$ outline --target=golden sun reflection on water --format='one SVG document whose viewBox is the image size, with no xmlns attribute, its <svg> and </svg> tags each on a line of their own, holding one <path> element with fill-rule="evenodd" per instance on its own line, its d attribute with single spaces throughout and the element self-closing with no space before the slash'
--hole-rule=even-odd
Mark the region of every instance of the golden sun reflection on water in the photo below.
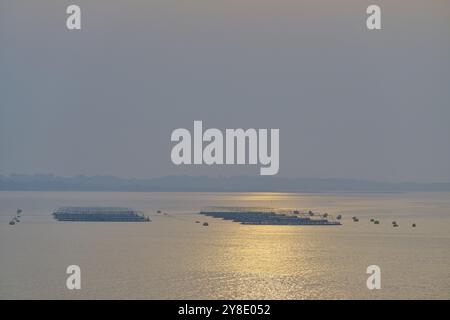
<svg viewBox="0 0 450 320">
<path fill-rule="evenodd" d="M 286 205 L 291 205 L 295 206 L 295 200 L 298 205 L 298 197 L 295 199 L 292 193 L 266 192 L 261 192 L 257 193 L 240 193 L 230 194 L 230 199 L 237 204 L 245 203 L 250 206 L 259 207 L 274 207 L 272 208 L 286 207 Z M 311 202 L 305 199 L 305 203 Z"/>
<path fill-rule="evenodd" d="M 208 268 L 204 268 L 205 264 L 198 265 L 203 271 L 216 276 L 214 284 L 214 288 L 218 293 L 227 291 L 230 295 L 222 298 L 259 298 L 268 297 L 276 299 L 293 297 L 300 298 L 315 295 L 319 296 L 323 295 L 309 286 L 315 282 L 316 277 L 325 274 L 331 267 L 320 258 L 319 252 L 324 249 L 323 242 L 314 237 L 314 229 L 302 228 L 287 226 L 253 226 L 237 225 L 233 223 L 223 222 L 221 226 L 222 234 L 212 241 L 208 248 L 203 247 L 203 251 L 196 257 L 200 260 L 208 260 Z"/>
<path fill-rule="evenodd" d="M 215 193 L 80 193 L 2 192 L 0 198 L 0 240 L 2 256 L 0 260 L 0 278 L 4 284 L 0 288 L 0 298 L 73 298 L 73 292 L 68 292 L 54 274 L 75 261 L 84 267 L 87 286 L 77 294 L 76 298 L 201 299 L 306 299 L 442 298 L 447 299 L 450 285 L 448 274 L 450 236 L 449 193 L 361 194 Z M 292 208 L 343 215 L 342 226 L 285 226 L 245 225 L 197 214 L 202 206 L 226 206 Z M 149 213 L 161 208 L 171 215 L 152 215 L 152 222 L 145 224 L 123 223 L 76 223 L 70 224 L 54 222 L 48 210 L 69 201 L 73 203 L 119 206 L 132 202 L 135 207 Z M 372 264 L 378 264 L 383 270 L 383 290 L 371 291 L 366 288 L 366 267 Z M 22 205 L 26 214 L 17 229 L 9 226 L 10 212 L 17 207 L 5 199 L 13 199 Z M 391 220 L 399 221 L 400 228 L 392 228 Z M 380 225 L 370 223 L 370 218 L 380 219 Z M 351 220 L 352 215 L 361 218 L 357 224 Z M 210 223 L 207 227 L 195 221 Z M 417 223 L 417 228 L 410 227 L 412 222 Z"/>
<path fill-rule="evenodd" d="M 288 193 L 266 192 L 261 192 L 259 193 L 238 193 L 237 192 L 235 196 L 233 196 L 233 200 L 242 201 L 275 201 L 284 200 L 289 198 L 293 195 Z"/>
<path fill-rule="evenodd" d="M 294 259 L 298 270 L 308 270 L 308 263 L 303 256 L 297 256 L 293 259 L 293 253 L 298 250 L 299 245 L 302 246 L 298 239 L 290 236 L 290 232 L 283 231 L 282 228 L 274 226 L 260 226 L 260 228 L 248 227 L 243 226 L 241 232 L 245 234 L 244 240 L 241 235 L 239 243 L 233 243 L 232 237 L 228 239 L 229 243 L 226 246 L 227 250 L 223 254 L 228 257 L 225 259 L 227 267 L 230 271 L 260 274 L 290 274 L 291 270 L 288 270 Z"/>
</svg>

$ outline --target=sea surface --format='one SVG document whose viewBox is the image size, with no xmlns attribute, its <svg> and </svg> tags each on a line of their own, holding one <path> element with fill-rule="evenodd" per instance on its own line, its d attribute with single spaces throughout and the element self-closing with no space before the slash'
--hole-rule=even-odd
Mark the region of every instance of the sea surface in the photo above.
<svg viewBox="0 0 450 320">
<path fill-rule="evenodd" d="M 429 193 L 327 194 L 283 193 L 154 193 L 98 192 L 0 192 L 0 299 L 275 299 L 450 299 L 450 193 Z M 242 225 L 196 214 L 204 206 L 262 206 L 327 212 L 332 215 L 343 214 L 343 226 L 260 226 Z M 126 206 L 142 211 L 152 219 L 150 223 L 92 222 L 57 222 L 50 213 L 59 206 Z M 81 290 L 67 290 L 66 285 L 66 267 L 75 264 L 81 267 Z M 366 285 L 367 275 L 366 270 L 369 265 L 378 265 L 381 269 L 381 290 L 369 290 Z M 18 208 L 23 209 L 21 222 L 13 226 L 8 224 Z M 379 219 L 379 226 L 369 222 L 370 218 Z M 392 227 L 393 219 L 400 225 L 397 229 Z M 203 226 L 195 220 L 209 223 L 208 227 Z M 351 216 L 359 217 L 359 222 L 353 222 Z M 157 214 L 157 209 L 168 214 Z"/>
</svg>

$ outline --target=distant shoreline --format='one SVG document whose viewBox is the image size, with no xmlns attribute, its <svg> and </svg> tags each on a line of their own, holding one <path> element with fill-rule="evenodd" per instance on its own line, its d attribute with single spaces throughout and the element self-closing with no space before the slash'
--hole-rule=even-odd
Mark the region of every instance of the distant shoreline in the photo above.
<svg viewBox="0 0 450 320">
<path fill-rule="evenodd" d="M 62 177 L 51 175 L 12 175 L 7 176 L 0 175 L 0 191 L 65 191 L 88 192 L 267 192 L 290 193 L 382 193 L 423 192 L 450 192 L 450 183 L 388 182 L 380 182 L 361 180 L 343 179 L 295 178 L 256 176 L 215 177 L 199 176 L 170 176 L 148 179 L 129 179 L 110 176 L 86 176 Z"/>
<path fill-rule="evenodd" d="M 30 189 L 24 190 L 10 190 L 0 189 L 0 192 L 62 192 L 60 193 L 67 192 L 98 193 L 104 192 L 119 193 L 205 193 L 203 194 L 212 193 L 210 194 L 217 193 L 268 193 L 291 194 L 355 194 L 402 194 L 410 192 L 450 192 L 450 191 L 132 191 L 110 190 L 55 190 L 51 189 L 45 190 L 34 190 Z"/>
</svg>

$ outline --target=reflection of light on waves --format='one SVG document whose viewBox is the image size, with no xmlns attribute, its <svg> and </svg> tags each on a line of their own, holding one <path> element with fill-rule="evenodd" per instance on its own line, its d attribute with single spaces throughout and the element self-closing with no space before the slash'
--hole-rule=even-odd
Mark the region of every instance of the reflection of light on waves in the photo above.
<svg viewBox="0 0 450 320">
<path fill-rule="evenodd" d="M 250 273 L 285 274 L 292 274 L 292 270 L 288 269 L 295 265 L 296 273 L 308 272 L 310 267 L 309 262 L 305 259 L 305 255 L 293 255 L 293 252 L 311 251 L 313 244 L 308 239 L 308 233 L 301 234 L 301 230 L 297 227 L 285 226 L 240 226 L 236 231 L 242 234 L 236 237 L 228 237 L 223 239 L 226 250 L 222 252 L 223 257 L 219 258 L 227 265 L 227 269 L 237 272 Z M 240 239 L 237 243 L 234 239 Z M 296 233 L 294 237 L 292 233 Z M 292 262 L 295 258 L 295 263 Z"/>
<path fill-rule="evenodd" d="M 295 291 L 298 297 L 299 292 L 310 293 L 311 288 L 302 288 L 302 283 L 311 283 L 312 279 L 323 272 L 324 265 L 319 264 L 316 259 L 311 259 L 311 253 L 318 251 L 317 242 L 310 238 L 311 234 L 302 232 L 301 228 L 286 226 L 246 226 L 233 224 L 226 226 L 226 231 L 215 239 L 221 246 L 214 245 L 202 253 L 209 259 L 207 272 L 216 271 L 224 276 L 221 283 L 215 282 L 218 287 L 225 286 L 232 286 L 236 297 L 248 297 L 250 292 L 255 297 L 268 297 L 275 298 L 288 296 Z M 226 275 L 222 274 L 224 270 L 228 271 Z M 210 266 L 215 266 L 213 271 Z"/>
<path fill-rule="evenodd" d="M 253 193 L 239 193 L 232 196 L 233 201 L 237 201 L 244 202 L 242 201 L 254 202 L 258 202 L 260 206 L 277 206 L 277 202 L 287 201 L 294 200 L 296 194 L 288 193 L 266 192 L 255 192 Z M 298 195 L 297 198 L 298 200 Z"/>
</svg>

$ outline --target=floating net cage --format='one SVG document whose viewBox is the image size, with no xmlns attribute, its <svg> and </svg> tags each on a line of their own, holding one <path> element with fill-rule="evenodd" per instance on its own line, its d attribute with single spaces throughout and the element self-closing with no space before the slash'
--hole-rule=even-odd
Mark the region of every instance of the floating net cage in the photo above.
<svg viewBox="0 0 450 320">
<path fill-rule="evenodd" d="M 254 207 L 238 207 L 216 206 L 203 208 L 199 213 L 206 215 L 227 220 L 232 220 L 236 222 L 240 222 L 246 224 L 293 224 L 306 225 L 310 224 L 319 225 L 340 225 L 340 222 L 335 219 L 332 215 L 325 213 L 314 212 L 310 210 L 306 211 L 289 208 Z"/>
<path fill-rule="evenodd" d="M 143 215 L 141 211 L 138 211 L 130 208 L 124 207 L 60 207 L 53 212 L 54 218 L 60 221 L 132 221 L 136 222 L 143 221 L 149 221 L 149 219 Z"/>
</svg>

